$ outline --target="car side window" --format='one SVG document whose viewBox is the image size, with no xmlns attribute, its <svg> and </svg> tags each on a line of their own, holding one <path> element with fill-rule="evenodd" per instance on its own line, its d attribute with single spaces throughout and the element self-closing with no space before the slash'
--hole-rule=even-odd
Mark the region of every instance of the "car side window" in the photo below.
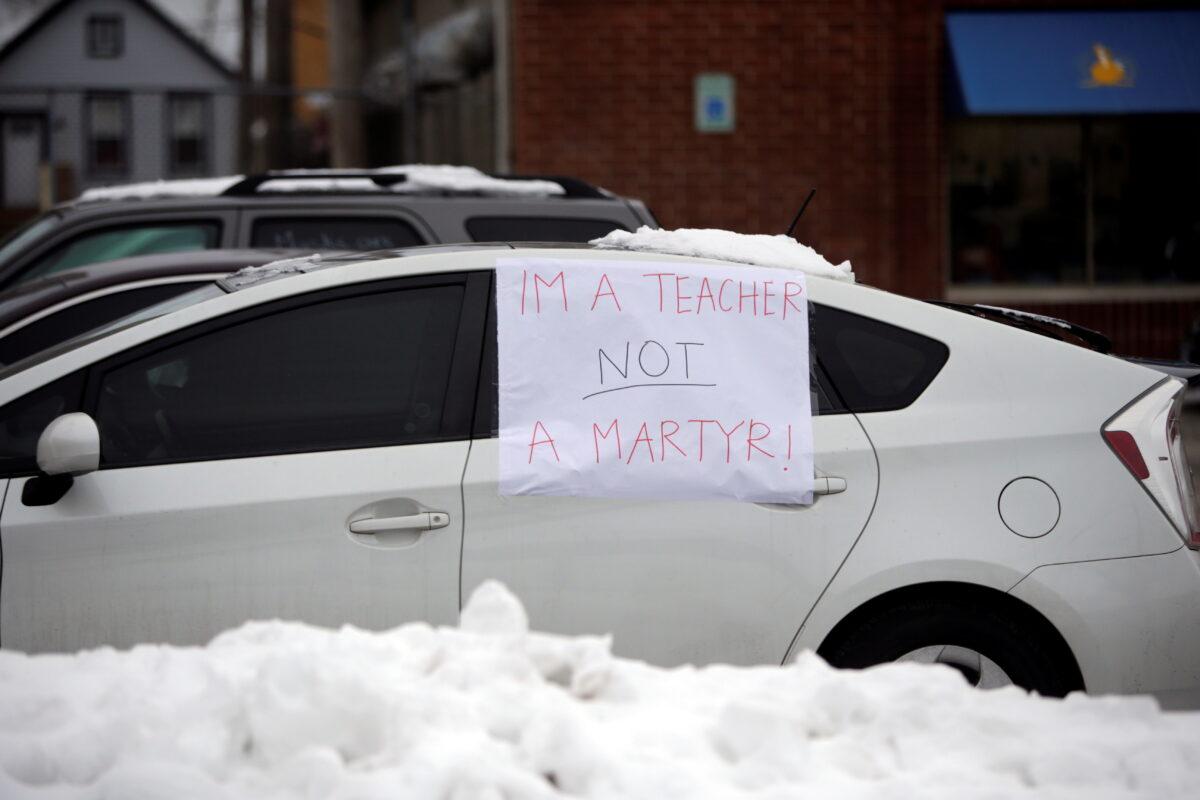
<svg viewBox="0 0 1200 800">
<path fill-rule="evenodd" d="M 101 468 L 153 463 L 231 458 L 438 441 L 468 437 L 467 422 L 442 423 L 464 293 L 462 284 L 443 284 L 391 290 L 316 301 L 213 329 L 105 371 L 99 381 L 95 415 L 101 434 Z"/>
<path fill-rule="evenodd" d="M 147 223 L 105 228 L 84 233 L 70 240 L 39 259 L 22 273 L 18 282 L 23 282 L 83 266 L 132 256 L 195 251 L 215 248 L 219 245 L 220 225 L 215 222 L 188 222 Z"/>
<path fill-rule="evenodd" d="M 905 329 L 867 317 L 815 303 L 812 324 L 812 339 L 818 361 L 830 384 L 824 388 L 831 402 L 857 414 L 901 409 L 911 404 L 934 379 L 948 358 L 949 349 L 941 342 Z"/>
<path fill-rule="evenodd" d="M 421 245 L 426 243 L 413 227 L 403 220 L 389 217 L 368 217 L 342 218 L 317 216 L 311 217 L 269 218 L 256 220 L 253 225 L 250 244 L 254 247 L 366 251 L 398 248 Z"/>
<path fill-rule="evenodd" d="M 85 374 L 81 371 L 65 377 L 31 392 L 9 403 L 0 409 L 0 478 L 37 473 L 36 452 L 37 442 L 42 432 L 48 424 L 60 415 L 79 410 Z"/>
<path fill-rule="evenodd" d="M 575 242 L 586 242 L 603 236 L 614 230 L 629 230 L 625 225 L 609 220 L 572 218 L 523 217 L 519 216 L 492 216 L 488 217 L 474 217 L 466 220 L 465 226 L 473 241 Z"/>
<path fill-rule="evenodd" d="M 0 366 L 13 364 L 24 358 L 137 311 L 196 288 L 204 284 L 189 282 L 144 287 L 115 292 L 69 306 L 19 328 L 0 340 Z"/>
</svg>

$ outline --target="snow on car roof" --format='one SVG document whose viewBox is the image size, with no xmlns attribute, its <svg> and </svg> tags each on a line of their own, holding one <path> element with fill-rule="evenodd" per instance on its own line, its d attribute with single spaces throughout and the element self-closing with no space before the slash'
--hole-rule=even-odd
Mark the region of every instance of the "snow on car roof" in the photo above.
<svg viewBox="0 0 1200 800">
<path fill-rule="evenodd" d="M 211 178 L 164 180 L 91 188 L 84 191 L 76 200 L 82 202 L 179 197 L 208 197 L 220 195 L 224 191 L 241 180 L 243 176 L 238 175 Z"/>
<path fill-rule="evenodd" d="M 275 621 L 248 623 L 199 647 L 154 646 L 42 655 L 0 651 L 0 704 L 6 729 L 0 772 L 0 793 L 7 796 L 400 797 L 618 798 L 887 797 L 1194 797 L 1196 763 L 1200 756 L 1200 715 L 1164 713 L 1151 697 L 1073 695 L 1063 702 L 1013 688 L 974 690 L 950 667 L 900 662 L 866 670 L 834 670 L 809 651 L 788 666 L 663 668 L 614 656 L 608 638 L 530 633 L 525 609 L 503 586 L 489 581 L 473 592 L 456 628 L 413 623 L 382 632 Z"/>
<path fill-rule="evenodd" d="M 286 170 L 273 173 L 256 188 L 259 193 L 328 192 L 356 192 L 414 194 L 471 194 L 498 197 L 556 197 L 567 193 L 562 185 L 552 180 L 493 177 L 468 166 L 414 164 L 351 171 L 355 177 L 345 177 L 347 170 Z M 164 198 L 215 197 L 245 180 L 243 174 L 209 178 L 153 181 L 87 189 L 78 197 L 79 202 Z M 369 177 L 375 175 L 382 177 L 404 175 L 404 180 L 382 185 Z"/>
<path fill-rule="evenodd" d="M 232 291 L 285 275 L 306 273 L 328 265 L 318 252 L 309 255 L 278 260 L 255 266 L 246 266 L 221 279 L 218 284 L 228 291 Z"/>
<path fill-rule="evenodd" d="M 834 265 L 813 249 L 785 235 L 751 235 L 716 229 L 688 229 L 666 230 L 642 226 L 635 232 L 615 230 L 603 237 L 591 240 L 591 244 L 603 248 L 707 258 L 759 266 L 792 269 L 816 276 L 851 282 L 856 280 L 849 261 Z"/>
</svg>

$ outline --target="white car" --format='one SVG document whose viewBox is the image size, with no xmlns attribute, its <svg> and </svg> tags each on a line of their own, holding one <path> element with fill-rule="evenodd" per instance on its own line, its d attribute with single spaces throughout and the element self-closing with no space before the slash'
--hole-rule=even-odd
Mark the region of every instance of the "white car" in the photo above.
<svg viewBox="0 0 1200 800">
<path fill-rule="evenodd" d="M 3 548 L 0 626 L 3 647 L 54 652 L 143 641 L 198 643 L 247 619 L 280 618 L 382 629 L 412 620 L 453 624 L 465 595 L 486 578 L 500 578 L 526 602 L 534 626 L 547 631 L 613 633 L 617 652 L 659 663 L 780 664 L 812 648 L 836 665 L 859 666 L 896 659 L 950 663 L 982 687 L 1012 682 L 1046 694 L 1150 692 L 1170 707 L 1200 706 L 1200 555 L 1192 488 L 1177 426 L 1184 381 L 1132 363 L 996 322 L 854 284 L 809 277 L 819 412 L 813 419 L 816 469 L 827 490 L 810 506 L 498 496 L 493 269 L 498 257 L 596 258 L 594 249 L 467 246 L 416 248 L 401 255 L 264 268 L 198 290 L 142 314 L 142 321 L 60 347 L 0 375 L 0 536 Z M 604 258 L 699 260 L 605 250 Z"/>
</svg>

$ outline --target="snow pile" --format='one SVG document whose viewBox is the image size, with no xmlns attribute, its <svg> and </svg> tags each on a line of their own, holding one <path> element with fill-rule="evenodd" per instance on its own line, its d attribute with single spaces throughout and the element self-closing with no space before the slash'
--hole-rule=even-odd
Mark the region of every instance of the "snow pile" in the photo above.
<svg viewBox="0 0 1200 800">
<path fill-rule="evenodd" d="M 164 180 L 93 188 L 85 190 L 78 198 L 79 202 L 111 201 L 133 199 L 168 198 L 179 197 L 206 197 L 219 195 L 227 189 L 243 179 L 242 175 L 208 178 Z"/>
<path fill-rule="evenodd" d="M 1200 715 L 1164 714 L 1150 699 L 1073 697 L 1063 702 L 1038 699 L 1013 688 L 989 692 L 972 691 L 951 669 L 903 663 L 858 673 L 833 671 L 812 654 L 787 668 L 660 669 L 610 656 L 607 639 L 529 634 L 522 606 L 495 582 L 480 587 L 464 611 L 460 629 L 435 629 L 417 623 L 379 634 L 348 628 L 335 631 L 282 622 L 252 623 L 220 636 L 204 648 L 139 647 L 127 652 L 100 650 L 61 657 L 0 652 L 0 797 L 109 798 L 618 798 L 1084 798 L 1194 798 L 1200 751 Z"/>
<path fill-rule="evenodd" d="M 817 276 L 852 282 L 855 278 L 849 260 L 835 266 L 813 249 L 785 235 L 751 235 L 716 229 L 688 229 L 666 230 L 642 226 L 635 232 L 616 230 L 590 243 L 598 247 L 707 258 L 766 267 L 793 269 Z"/>
</svg>

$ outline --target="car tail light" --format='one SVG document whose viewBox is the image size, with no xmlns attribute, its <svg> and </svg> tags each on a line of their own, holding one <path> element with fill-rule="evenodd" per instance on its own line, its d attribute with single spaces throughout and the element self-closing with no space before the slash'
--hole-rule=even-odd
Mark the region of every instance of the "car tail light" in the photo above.
<svg viewBox="0 0 1200 800">
<path fill-rule="evenodd" d="M 1185 451 L 1181 425 L 1186 384 L 1178 378 L 1168 378 L 1140 397 L 1107 422 L 1101 431 L 1105 441 L 1130 472 L 1144 487 L 1191 548 L 1200 550 L 1200 516 L 1197 512 L 1195 492 L 1190 467 Z"/>
</svg>

